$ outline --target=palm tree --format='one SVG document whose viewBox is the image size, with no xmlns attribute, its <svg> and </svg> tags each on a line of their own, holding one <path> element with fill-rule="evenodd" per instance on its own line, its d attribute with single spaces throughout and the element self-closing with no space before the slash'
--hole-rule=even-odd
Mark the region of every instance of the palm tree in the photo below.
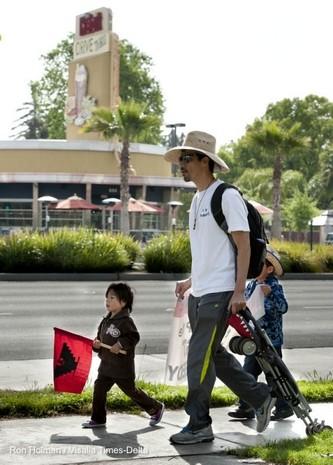
<svg viewBox="0 0 333 465">
<path fill-rule="evenodd" d="M 273 181 L 272 198 L 273 215 L 272 222 L 272 238 L 281 239 L 281 180 L 284 161 L 287 156 L 291 155 L 294 150 L 306 147 L 308 144 L 308 140 L 300 134 L 300 123 L 295 124 L 290 128 L 286 128 L 279 122 L 274 120 L 270 121 L 265 120 L 261 121 L 257 120 L 255 124 L 249 129 L 246 135 L 249 141 L 262 147 L 264 152 L 272 159 L 273 169 L 273 174 L 272 183 Z"/>
<path fill-rule="evenodd" d="M 125 234 L 129 234 L 129 223 L 128 204 L 130 196 L 129 187 L 130 149 L 130 142 L 135 142 L 146 133 L 160 127 L 161 122 L 159 117 L 151 114 L 146 114 L 146 107 L 139 103 L 132 101 L 123 102 L 113 111 L 108 108 L 99 107 L 94 110 L 91 119 L 87 122 L 83 128 L 84 132 L 97 132 L 101 133 L 104 139 L 109 140 L 118 138 L 122 144 L 122 148 L 120 156 L 120 199 L 122 203 L 121 218 L 121 231 Z"/>
</svg>

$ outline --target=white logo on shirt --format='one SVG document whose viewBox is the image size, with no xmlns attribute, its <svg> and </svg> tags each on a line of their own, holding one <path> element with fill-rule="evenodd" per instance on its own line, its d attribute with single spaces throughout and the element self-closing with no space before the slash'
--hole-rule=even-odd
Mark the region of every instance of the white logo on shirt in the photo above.
<svg viewBox="0 0 333 465">
<path fill-rule="evenodd" d="M 116 338 L 120 336 L 120 330 L 117 328 L 116 328 L 114 324 L 111 324 L 108 329 L 107 328 L 106 334 L 110 334 L 112 337 Z"/>
<path fill-rule="evenodd" d="M 208 208 L 203 208 L 200 212 L 200 217 L 205 217 L 209 215 L 209 211 Z"/>
</svg>

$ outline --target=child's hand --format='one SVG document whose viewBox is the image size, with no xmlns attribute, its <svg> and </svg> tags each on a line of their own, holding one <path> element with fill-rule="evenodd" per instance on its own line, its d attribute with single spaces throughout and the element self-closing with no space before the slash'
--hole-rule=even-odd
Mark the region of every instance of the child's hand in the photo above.
<svg viewBox="0 0 333 465">
<path fill-rule="evenodd" d="M 268 296 L 271 292 L 271 288 L 270 286 L 266 284 L 263 284 L 259 286 L 261 287 L 263 294 L 264 292 L 264 296 Z"/>
<path fill-rule="evenodd" d="M 94 339 L 93 344 L 93 348 L 98 349 L 100 349 L 101 345 L 100 346 L 101 342 L 101 341 L 97 339 Z"/>
<path fill-rule="evenodd" d="M 110 351 L 115 354 L 118 354 L 119 353 L 121 349 L 121 346 L 118 342 L 116 343 L 112 346 L 111 345 Z"/>
</svg>

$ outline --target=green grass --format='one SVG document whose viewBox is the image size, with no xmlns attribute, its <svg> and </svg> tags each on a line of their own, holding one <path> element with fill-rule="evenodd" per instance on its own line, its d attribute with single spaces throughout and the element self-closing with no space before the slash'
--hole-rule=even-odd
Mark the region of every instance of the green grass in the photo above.
<svg viewBox="0 0 333 465">
<path fill-rule="evenodd" d="M 40 417 L 53 416 L 59 414 L 86 414 L 90 412 L 92 399 L 92 387 L 88 387 L 82 394 L 55 393 L 52 386 L 39 390 L 32 390 L 20 391 L 4 390 L 0 391 L 0 417 Z M 137 385 L 144 390 L 151 396 L 165 403 L 167 409 L 178 409 L 184 407 L 187 391 L 186 386 L 170 386 L 162 384 L 144 382 L 140 380 Z M 308 402 L 333 402 L 333 380 L 323 380 L 321 381 L 302 381 L 297 384 Z M 108 396 L 107 404 L 109 409 L 113 411 L 136 411 L 137 409 L 130 399 L 117 388 L 112 388 Z M 235 403 L 237 398 L 227 387 L 219 387 L 213 389 L 211 407 L 220 407 L 229 406 Z"/>
<path fill-rule="evenodd" d="M 53 387 L 49 387 L 39 390 L 14 391 L 10 390 L 4 390 L 0 391 L 0 417 L 43 417 L 52 416 L 60 414 L 88 414 L 91 412 L 92 392 L 92 387 L 87 388 L 82 394 L 57 393 L 53 391 Z M 176 409 L 183 408 L 187 392 L 186 386 L 168 386 L 163 384 L 149 383 L 139 380 L 137 385 L 151 396 L 165 403 L 166 407 L 170 409 Z M 124 393 L 114 386 L 108 394 L 107 402 L 107 406 L 111 411 L 130 412 L 138 411 L 138 409 Z M 232 405 L 236 400 L 236 396 L 228 389 L 223 387 L 214 389 L 212 399 L 212 407 Z"/>
<path fill-rule="evenodd" d="M 282 465 L 332 465 L 333 461 L 333 430 L 325 430 L 320 433 L 311 436 L 305 439 L 282 440 L 282 441 L 269 443 L 264 446 L 257 446 L 229 451 L 229 453 L 241 457 L 253 457 L 260 458 L 270 463 Z"/>
</svg>

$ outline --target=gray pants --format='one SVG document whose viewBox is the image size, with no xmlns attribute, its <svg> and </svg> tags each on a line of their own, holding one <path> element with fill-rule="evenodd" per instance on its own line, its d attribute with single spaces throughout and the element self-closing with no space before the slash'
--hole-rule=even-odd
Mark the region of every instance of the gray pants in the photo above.
<svg viewBox="0 0 333 465">
<path fill-rule="evenodd" d="M 212 423 L 209 412 L 211 393 L 215 382 L 216 376 L 238 396 L 256 409 L 261 406 L 269 394 L 270 390 L 266 384 L 257 382 L 253 376 L 245 371 L 235 357 L 224 349 L 221 342 L 227 328 L 227 320 L 229 316 L 228 305 L 233 292 L 211 293 L 198 298 L 190 295 L 188 306 L 189 320 L 192 331 L 192 335 L 190 340 L 187 364 L 188 388 L 188 394 L 185 407 L 185 411 L 190 417 L 188 426 L 193 430 L 200 429 Z"/>
</svg>

